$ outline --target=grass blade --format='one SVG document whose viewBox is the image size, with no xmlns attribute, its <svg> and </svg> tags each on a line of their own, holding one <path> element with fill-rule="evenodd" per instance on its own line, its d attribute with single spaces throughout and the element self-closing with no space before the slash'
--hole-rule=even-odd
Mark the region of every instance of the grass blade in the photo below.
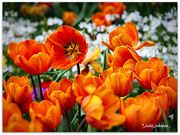
<svg viewBox="0 0 180 135">
<path fill-rule="evenodd" d="M 169 126 L 168 125 L 168 121 L 164 112 L 162 108 L 162 110 L 163 116 L 165 125 L 168 126 L 164 129 L 166 129 L 166 132 L 170 132 Z"/>
</svg>

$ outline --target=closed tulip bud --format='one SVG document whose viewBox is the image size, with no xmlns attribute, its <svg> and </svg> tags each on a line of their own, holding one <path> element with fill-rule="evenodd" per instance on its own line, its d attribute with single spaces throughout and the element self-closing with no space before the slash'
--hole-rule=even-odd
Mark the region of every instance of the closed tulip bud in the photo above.
<svg viewBox="0 0 180 135">
<path fill-rule="evenodd" d="M 111 87 L 114 92 L 114 94 L 120 97 L 124 97 L 124 96 L 128 95 L 131 90 L 133 84 L 134 76 L 133 78 L 133 73 L 131 72 L 130 74 L 125 70 L 122 68 L 120 68 L 117 73 L 113 73 L 106 78 L 105 83 L 109 83 L 107 84 L 111 85 Z"/>
<path fill-rule="evenodd" d="M 32 120 L 34 117 L 40 121 L 43 125 L 43 132 L 48 132 L 52 131 L 59 126 L 59 125 L 61 121 L 61 109 L 59 104 L 57 100 L 55 106 L 51 101 L 45 100 L 41 101 L 40 103 L 36 102 L 31 103 L 29 109 L 29 113 Z"/>
<path fill-rule="evenodd" d="M 151 100 L 145 95 L 139 95 L 134 98 L 130 97 L 126 99 L 124 103 L 123 104 L 123 100 L 121 100 L 120 109 L 121 114 L 125 115 L 126 116 L 126 120 L 124 124 L 126 130 L 133 132 L 150 132 L 157 123 L 161 115 L 161 109 L 159 105 Z"/>
<path fill-rule="evenodd" d="M 27 102 L 27 101 L 31 95 L 31 92 L 32 90 L 30 86 L 30 83 L 27 77 L 25 76 L 24 76 L 20 78 L 16 76 L 12 76 L 7 82 L 7 84 L 5 80 L 3 80 L 4 86 L 4 88 L 6 92 L 6 94 L 9 94 L 11 96 L 12 100 L 12 102 L 14 102 L 18 104 L 22 104 L 26 102 Z"/>
<path fill-rule="evenodd" d="M 75 102 L 76 104 L 76 99 L 72 90 L 72 83 L 69 79 L 65 78 L 64 78 L 59 82 L 61 83 L 56 82 L 52 82 L 49 88 L 49 92 L 46 88 L 45 94 L 44 92 L 45 98 L 47 100 L 49 100 L 53 102 L 54 103 L 55 103 L 57 99 L 60 105 L 62 110 L 68 109 L 69 111 L 73 106 L 74 108 Z"/>
<path fill-rule="evenodd" d="M 169 67 L 165 65 L 164 64 L 159 58 L 155 57 L 154 57 L 150 59 L 149 58 L 148 62 L 143 61 L 143 60 L 136 63 L 135 70 L 137 76 L 135 76 L 137 80 L 142 87 L 146 89 L 151 89 L 151 82 L 155 83 L 157 86 L 158 84 L 161 80 L 163 78 L 168 76 L 170 71 Z"/>
<path fill-rule="evenodd" d="M 9 56 L 17 66 L 21 67 L 24 71 L 31 75 L 38 75 L 38 74 L 46 72 L 50 67 L 53 61 L 53 49 L 49 50 L 48 50 L 44 44 L 36 42 L 35 40 L 24 40 L 26 41 L 22 41 L 19 43 L 18 44 L 14 42 L 10 43 L 9 47 L 7 52 Z"/>
</svg>

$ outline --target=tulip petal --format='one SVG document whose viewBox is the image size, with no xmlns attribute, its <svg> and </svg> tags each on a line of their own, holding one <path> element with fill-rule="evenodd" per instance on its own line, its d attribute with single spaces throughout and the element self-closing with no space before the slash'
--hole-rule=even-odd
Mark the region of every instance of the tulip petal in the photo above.
<svg viewBox="0 0 180 135">
<path fill-rule="evenodd" d="M 88 94 L 93 94 L 97 88 L 98 89 L 103 83 L 102 80 L 95 76 L 91 76 L 93 77 L 86 77 L 83 82 L 84 90 L 85 88 L 86 92 L 90 93 Z"/>
<path fill-rule="evenodd" d="M 99 73 L 103 72 L 102 71 L 102 66 L 98 63 L 95 61 L 90 61 L 90 63 L 95 71 Z"/>
<path fill-rule="evenodd" d="M 36 75 L 36 69 L 31 65 L 32 64 L 28 62 L 30 61 L 28 61 L 22 56 L 18 55 L 15 59 L 15 64 L 20 66 L 23 70 L 31 75 Z"/>
<path fill-rule="evenodd" d="M 91 117 L 96 119 L 99 120 L 101 119 L 103 114 L 104 108 L 102 101 L 100 98 L 94 95 L 93 96 L 89 96 L 85 98 L 82 102 L 82 108 L 86 114 L 86 117 Z"/>
<path fill-rule="evenodd" d="M 145 46 L 152 47 L 150 46 L 155 46 L 155 43 L 153 42 L 148 42 L 146 41 L 142 43 L 137 47 L 136 46 L 135 50 L 139 50 Z"/>
<path fill-rule="evenodd" d="M 106 115 L 108 116 L 104 116 L 102 120 L 106 121 L 112 126 L 118 126 L 124 124 L 124 123 L 126 119 L 126 117 L 124 115 L 120 114 L 113 113 L 111 114 Z"/>
<path fill-rule="evenodd" d="M 172 88 L 173 90 L 177 92 L 177 81 L 174 77 L 170 76 L 171 77 L 165 77 L 159 82 L 158 86 L 161 86 L 162 85 L 167 87 L 168 86 Z"/>
</svg>

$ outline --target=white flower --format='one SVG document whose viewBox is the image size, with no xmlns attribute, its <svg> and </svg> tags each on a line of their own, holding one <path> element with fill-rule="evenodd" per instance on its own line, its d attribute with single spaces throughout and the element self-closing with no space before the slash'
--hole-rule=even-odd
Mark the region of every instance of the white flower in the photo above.
<svg viewBox="0 0 180 135">
<path fill-rule="evenodd" d="M 167 48 L 165 47 L 163 47 L 162 52 L 165 53 L 167 52 Z"/>
<path fill-rule="evenodd" d="M 158 40 L 158 36 L 156 35 L 152 35 L 151 38 L 152 40 L 157 41 Z"/>
<path fill-rule="evenodd" d="M 170 38 L 170 36 L 166 35 L 163 37 L 164 41 L 168 41 Z"/>
<path fill-rule="evenodd" d="M 108 13 L 105 17 L 105 18 L 107 21 L 111 21 L 111 15 L 109 14 Z"/>
<path fill-rule="evenodd" d="M 149 30 L 149 26 L 148 25 L 144 25 L 143 28 L 144 33 L 145 32 Z"/>
</svg>

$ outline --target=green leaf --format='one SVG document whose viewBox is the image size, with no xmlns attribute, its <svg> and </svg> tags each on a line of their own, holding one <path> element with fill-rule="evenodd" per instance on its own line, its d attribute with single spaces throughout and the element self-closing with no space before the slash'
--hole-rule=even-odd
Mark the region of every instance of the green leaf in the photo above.
<svg viewBox="0 0 180 135">
<path fill-rule="evenodd" d="M 7 71 L 3 74 L 3 78 L 4 80 L 9 72 L 9 70 Z"/>
<path fill-rule="evenodd" d="M 78 111 L 77 111 L 73 118 L 71 122 L 71 124 L 74 122 L 77 117 L 78 113 Z"/>
<path fill-rule="evenodd" d="M 60 124 L 57 129 L 60 131 L 58 132 L 63 132 L 67 131 L 67 124 L 66 117 L 62 115 L 63 118 L 62 119 Z"/>
<path fill-rule="evenodd" d="M 91 17 L 91 16 L 95 11 L 98 7 L 98 4 L 96 3 L 94 3 L 91 7 L 89 11 L 86 16 L 87 17 Z"/>
<path fill-rule="evenodd" d="M 83 110 L 81 106 L 81 116 L 86 115 L 86 114 Z"/>
<path fill-rule="evenodd" d="M 168 121 L 165 114 L 163 108 L 162 110 L 164 121 L 164 122 L 167 127 L 165 127 L 166 131 L 166 132 L 170 132 L 169 125 L 168 126 Z"/>
<path fill-rule="evenodd" d="M 88 132 L 95 132 L 99 129 L 97 129 L 88 124 L 87 131 Z"/>
<path fill-rule="evenodd" d="M 93 132 L 92 127 L 92 126 L 88 124 L 87 132 Z"/>
<path fill-rule="evenodd" d="M 33 79 L 36 87 L 37 85 L 38 89 L 38 93 L 39 97 L 39 103 L 41 100 L 40 91 L 40 87 L 38 81 L 38 77 L 37 76 L 33 76 Z"/>
<path fill-rule="evenodd" d="M 59 82 L 61 78 L 65 73 L 71 69 L 72 68 L 65 70 L 64 70 L 58 75 L 54 81 L 57 82 Z"/>
<path fill-rule="evenodd" d="M 79 15 L 78 16 L 78 17 L 74 23 L 73 23 L 72 27 L 74 27 L 81 21 L 82 21 L 86 14 L 86 12 L 87 2 L 84 2 L 82 8 L 82 9 Z"/>
<path fill-rule="evenodd" d="M 102 72 L 107 69 L 106 58 L 107 60 L 106 55 L 106 50 L 104 50 L 103 55 L 104 55 L 103 64 L 103 68 Z"/>
<path fill-rule="evenodd" d="M 29 121 L 31 121 L 31 119 L 28 111 L 27 113 L 23 115 L 23 118 Z"/>
<path fill-rule="evenodd" d="M 63 70 L 57 70 L 59 71 L 48 72 L 42 73 L 41 76 L 43 75 L 56 74 L 62 71 Z"/>
</svg>

